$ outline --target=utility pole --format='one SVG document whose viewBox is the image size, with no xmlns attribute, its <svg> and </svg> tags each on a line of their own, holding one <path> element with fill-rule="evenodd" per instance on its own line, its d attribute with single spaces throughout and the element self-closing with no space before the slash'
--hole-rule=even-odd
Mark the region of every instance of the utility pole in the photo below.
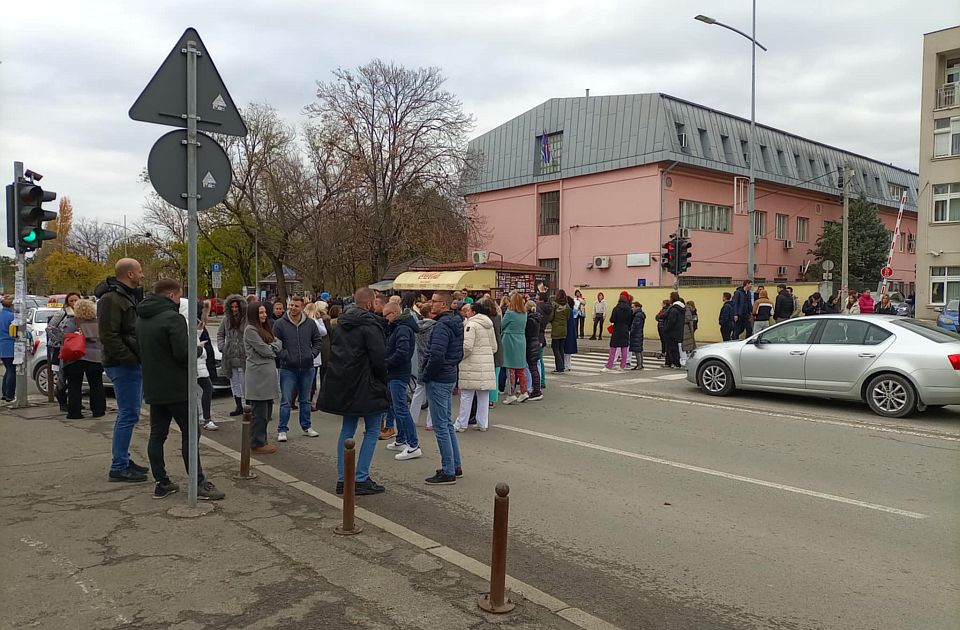
<svg viewBox="0 0 960 630">
<path fill-rule="evenodd" d="M 845 307 L 847 302 L 847 297 L 849 293 L 849 188 L 853 171 L 850 169 L 849 164 L 845 163 L 842 172 L 842 193 L 843 203 L 842 226 L 842 251 L 841 274 L 841 292 L 840 301 L 841 307 Z"/>
<path fill-rule="evenodd" d="M 14 314 L 17 333 L 14 352 L 16 376 L 15 408 L 25 408 L 29 406 L 28 399 L 27 365 L 26 352 L 27 341 L 26 337 L 27 327 L 25 319 L 26 311 L 25 297 L 26 293 L 26 265 L 25 252 L 20 248 L 19 238 L 16 238 L 17 245 L 15 249 L 16 259 L 16 272 L 14 284 Z M 19 205 L 21 200 L 15 190 L 14 198 L 15 236 L 21 233 Z M 23 163 L 16 161 L 14 165 L 14 182 L 20 182 L 24 176 L 24 170 Z M 52 386 L 48 380 L 48 388 Z"/>
</svg>

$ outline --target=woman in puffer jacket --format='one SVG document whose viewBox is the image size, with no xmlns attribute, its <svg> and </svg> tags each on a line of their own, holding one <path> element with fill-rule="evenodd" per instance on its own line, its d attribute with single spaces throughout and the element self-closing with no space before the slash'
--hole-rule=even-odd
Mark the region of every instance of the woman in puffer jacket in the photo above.
<svg viewBox="0 0 960 630">
<path fill-rule="evenodd" d="M 532 388 L 528 401 L 539 401 L 543 399 L 541 384 L 539 364 L 542 348 L 540 340 L 540 333 L 542 317 L 538 311 L 536 302 L 529 300 L 526 304 L 527 320 L 525 329 L 526 345 L 526 356 L 529 372 L 531 376 Z"/>
<path fill-rule="evenodd" d="M 473 398 L 477 397 L 477 429 L 486 432 L 489 422 L 489 395 L 491 390 L 497 387 L 494 356 L 498 347 L 493 322 L 487 314 L 480 311 L 490 307 L 480 304 L 467 304 L 461 309 L 466 319 L 464 324 L 463 358 L 459 365 L 460 410 L 455 425 L 456 432 L 463 432 L 467 429 Z"/>
</svg>

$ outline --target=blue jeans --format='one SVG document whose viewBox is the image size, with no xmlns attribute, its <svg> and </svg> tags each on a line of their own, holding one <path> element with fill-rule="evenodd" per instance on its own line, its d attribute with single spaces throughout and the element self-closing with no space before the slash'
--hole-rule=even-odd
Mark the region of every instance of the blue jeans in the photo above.
<svg viewBox="0 0 960 630">
<path fill-rule="evenodd" d="M 356 482 L 366 481 L 369 477 L 369 471 L 379 438 L 382 413 L 363 417 L 365 427 L 356 467 Z M 346 440 L 354 437 L 360 417 L 356 416 L 344 416 L 342 420 L 342 426 L 337 445 L 337 465 L 338 481 L 343 481 L 344 477 L 343 465 L 344 451 L 344 444 Z"/>
<path fill-rule="evenodd" d="M 16 368 L 13 363 L 13 357 L 3 357 L 2 362 L 5 368 L 5 371 L 2 382 L 2 398 L 9 401 L 15 399 L 16 385 Z"/>
<path fill-rule="evenodd" d="M 301 369 L 281 368 L 279 372 L 281 391 L 281 403 L 279 417 L 278 432 L 288 432 L 288 423 L 291 413 L 294 392 L 298 390 L 299 420 L 301 428 L 305 431 L 311 427 L 311 404 L 310 395 L 315 378 L 315 367 Z"/>
<path fill-rule="evenodd" d="M 392 379 L 387 382 L 391 399 L 391 404 L 393 415 L 396 421 L 398 433 L 396 438 L 397 444 L 406 444 L 411 450 L 419 447 L 418 437 L 407 399 L 408 387 L 409 380 Z"/>
<path fill-rule="evenodd" d="M 105 370 L 113 385 L 118 410 L 113 433 L 111 470 L 116 472 L 128 468 L 130 458 L 129 449 L 134 429 L 139 420 L 142 400 L 142 367 L 138 366 L 116 366 L 106 367 Z"/>
<path fill-rule="evenodd" d="M 431 411 L 434 431 L 440 452 L 443 473 L 447 475 L 454 475 L 456 468 L 461 467 L 461 456 L 455 431 L 451 418 L 451 402 L 454 383 L 427 382 L 426 387 L 429 404 Z"/>
</svg>

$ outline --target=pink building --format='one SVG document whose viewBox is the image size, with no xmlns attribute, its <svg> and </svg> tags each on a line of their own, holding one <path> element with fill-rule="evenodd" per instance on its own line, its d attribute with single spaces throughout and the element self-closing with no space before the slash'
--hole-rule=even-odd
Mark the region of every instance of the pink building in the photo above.
<svg viewBox="0 0 960 630">
<path fill-rule="evenodd" d="M 692 244 L 692 268 L 681 276 L 682 285 L 727 285 L 746 277 L 748 224 L 746 198 L 749 121 L 662 94 L 552 99 L 473 140 L 469 148 L 480 157 L 480 169 L 467 197 L 483 218 L 486 248 L 510 260 L 555 269 L 559 288 L 580 287 L 672 286 L 675 278 L 659 266 L 660 245 L 681 228 L 687 228 Z M 838 169 L 845 163 L 854 168 L 853 197 L 862 194 L 878 206 L 880 216 L 892 233 L 902 192 L 907 191 L 908 200 L 894 259 L 893 291 L 914 292 L 917 174 L 758 124 L 754 155 L 757 176 L 755 274 L 758 282 L 799 282 L 814 257 L 810 254 L 825 222 L 841 220 L 842 206 L 837 183 Z M 833 278 L 839 288 L 839 273 Z"/>
</svg>

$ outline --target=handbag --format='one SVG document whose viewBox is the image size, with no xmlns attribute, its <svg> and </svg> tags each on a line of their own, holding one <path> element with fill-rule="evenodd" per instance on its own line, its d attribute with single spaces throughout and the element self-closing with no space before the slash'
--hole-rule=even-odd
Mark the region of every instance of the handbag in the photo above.
<svg viewBox="0 0 960 630">
<path fill-rule="evenodd" d="M 80 332 L 73 332 L 64 335 L 63 345 L 60 350 L 60 359 L 66 361 L 75 361 L 83 359 L 86 353 L 86 340 L 84 335 Z"/>
</svg>

